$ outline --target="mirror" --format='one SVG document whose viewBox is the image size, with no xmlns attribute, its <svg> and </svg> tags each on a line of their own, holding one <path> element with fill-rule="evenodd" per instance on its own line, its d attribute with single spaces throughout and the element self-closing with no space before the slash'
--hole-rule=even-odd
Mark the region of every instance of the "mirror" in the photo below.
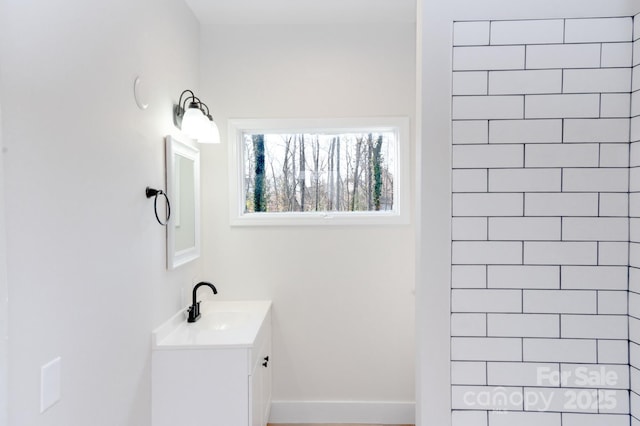
<svg viewBox="0 0 640 426">
<path fill-rule="evenodd" d="M 200 256 L 200 154 L 198 149 L 179 140 L 172 136 L 166 136 L 166 176 L 167 180 L 166 184 L 168 196 L 171 203 L 171 216 L 167 225 L 167 268 L 171 270 L 197 258 Z"/>
</svg>

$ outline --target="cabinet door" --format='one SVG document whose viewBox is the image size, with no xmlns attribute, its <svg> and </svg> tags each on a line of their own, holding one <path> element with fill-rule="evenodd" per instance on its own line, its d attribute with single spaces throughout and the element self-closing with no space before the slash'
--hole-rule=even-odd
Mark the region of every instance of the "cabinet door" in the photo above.
<svg viewBox="0 0 640 426">
<path fill-rule="evenodd" d="M 251 394 L 251 383 L 246 361 L 248 356 L 246 349 L 234 349 L 230 350 L 161 350 L 152 352 L 152 426 L 243 426 L 252 425 L 249 421 L 250 413 L 247 397 Z"/>
<path fill-rule="evenodd" d="M 267 344 L 265 354 L 263 359 L 263 363 L 260 367 L 262 376 L 261 381 L 262 392 L 261 393 L 261 410 L 262 426 L 266 426 L 269 420 L 271 403 L 272 372 L 272 364 L 270 344 Z"/>
<path fill-rule="evenodd" d="M 252 375 L 249 378 L 249 388 L 250 392 L 249 399 L 249 411 L 250 415 L 249 426 L 264 426 L 262 423 L 263 417 L 262 394 L 263 384 L 261 367 L 259 364 L 254 370 Z"/>
<path fill-rule="evenodd" d="M 269 420 L 271 401 L 272 366 L 271 353 L 271 334 L 270 313 L 266 319 L 258 339 L 256 357 L 253 359 L 255 363 L 252 370 L 252 374 L 249 378 L 250 396 L 250 403 L 249 407 L 251 418 L 249 422 L 250 426 L 266 426 Z"/>
</svg>

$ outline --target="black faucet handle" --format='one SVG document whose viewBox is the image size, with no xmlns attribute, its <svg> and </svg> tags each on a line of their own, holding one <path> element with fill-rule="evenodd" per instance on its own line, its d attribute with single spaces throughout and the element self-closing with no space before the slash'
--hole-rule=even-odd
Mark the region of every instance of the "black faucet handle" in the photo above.
<svg viewBox="0 0 640 426">
<path fill-rule="evenodd" d="M 189 306 L 188 311 L 188 320 L 186 320 L 190 323 L 196 322 L 200 317 L 200 302 L 197 302 L 197 303 L 191 306 Z"/>
</svg>

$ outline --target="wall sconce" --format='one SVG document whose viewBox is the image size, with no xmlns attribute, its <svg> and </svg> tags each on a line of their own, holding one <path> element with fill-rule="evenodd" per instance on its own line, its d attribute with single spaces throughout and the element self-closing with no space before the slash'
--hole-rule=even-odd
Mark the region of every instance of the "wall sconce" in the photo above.
<svg viewBox="0 0 640 426">
<path fill-rule="evenodd" d="M 201 101 L 191 90 L 184 90 L 180 96 L 178 104 L 173 106 L 173 114 L 174 124 L 180 129 L 189 137 L 200 143 L 220 143 L 220 136 L 218 128 L 211 115 L 208 106 Z"/>
</svg>

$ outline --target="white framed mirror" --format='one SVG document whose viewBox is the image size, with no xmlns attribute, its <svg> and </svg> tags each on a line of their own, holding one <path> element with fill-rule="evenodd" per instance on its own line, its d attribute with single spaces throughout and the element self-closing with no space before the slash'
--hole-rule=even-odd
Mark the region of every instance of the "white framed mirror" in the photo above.
<svg viewBox="0 0 640 426">
<path fill-rule="evenodd" d="M 200 257 L 200 153 L 198 149 L 191 145 L 179 140 L 170 134 L 166 139 L 166 184 L 168 195 L 171 205 L 171 215 L 167 225 L 167 268 L 171 270 Z"/>
</svg>

